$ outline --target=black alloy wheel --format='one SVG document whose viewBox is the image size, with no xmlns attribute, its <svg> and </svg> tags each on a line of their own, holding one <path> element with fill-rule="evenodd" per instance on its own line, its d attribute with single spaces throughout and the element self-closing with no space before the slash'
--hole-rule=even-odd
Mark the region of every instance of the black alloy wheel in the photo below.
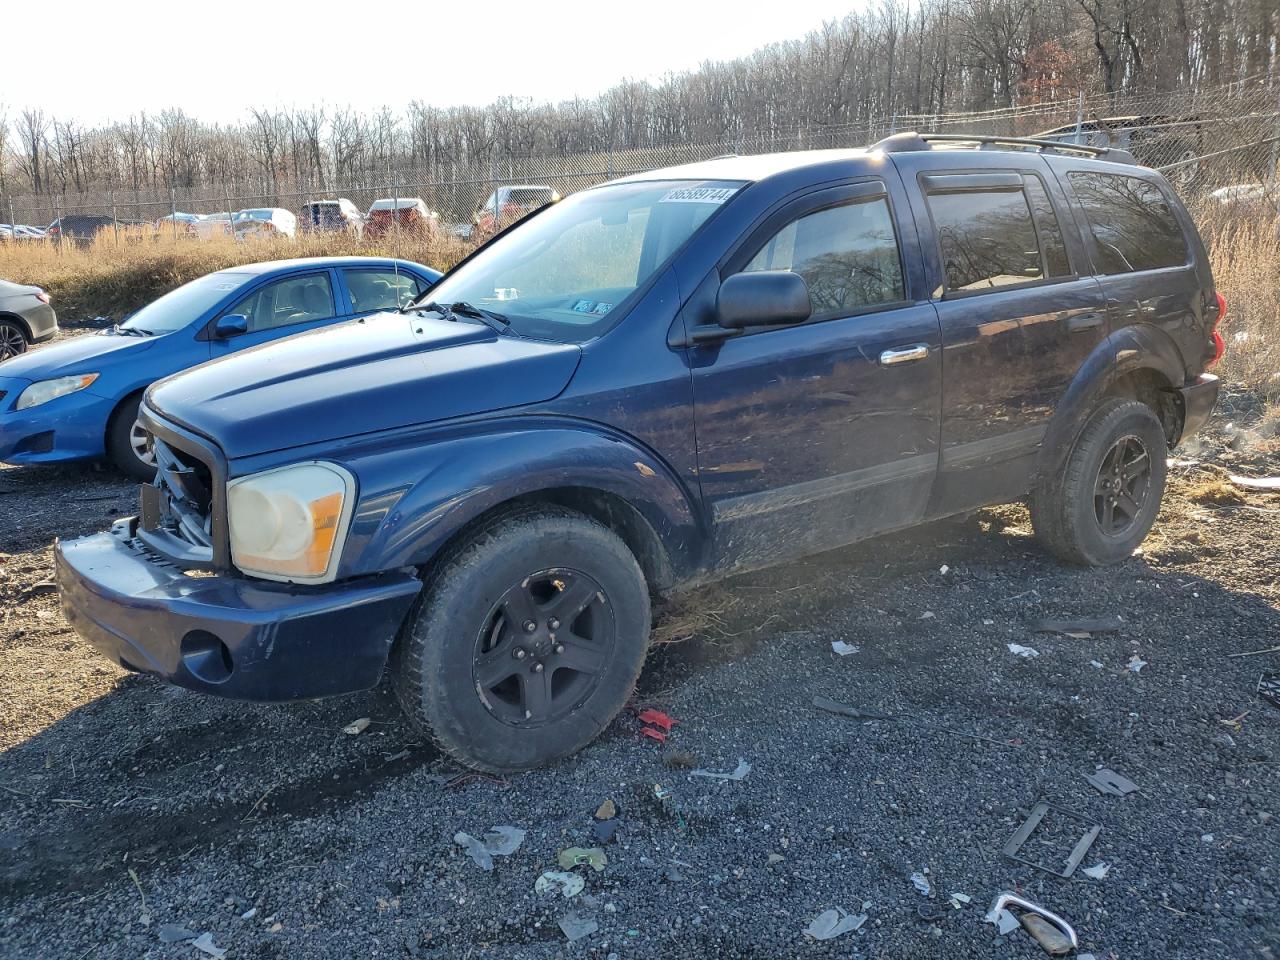
<svg viewBox="0 0 1280 960">
<path fill-rule="evenodd" d="M 1123 537 L 1131 530 L 1141 515 L 1151 484 L 1152 457 L 1140 438 L 1131 435 L 1122 437 L 1114 443 L 1103 459 L 1094 486 L 1094 508 L 1099 527 L 1106 536 Z"/>
<path fill-rule="evenodd" d="M 615 619 L 600 584 L 585 573 L 565 568 L 552 568 L 539 571 L 510 586 L 489 612 L 476 639 L 473 672 L 476 689 L 487 710 L 505 722 L 526 727 L 559 721 L 574 712 L 595 690 L 612 657 L 617 635 Z"/>
</svg>

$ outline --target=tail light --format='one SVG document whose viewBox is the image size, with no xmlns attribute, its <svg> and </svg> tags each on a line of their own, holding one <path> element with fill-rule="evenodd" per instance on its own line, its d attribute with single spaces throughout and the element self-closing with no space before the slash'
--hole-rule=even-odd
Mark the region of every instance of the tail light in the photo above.
<svg viewBox="0 0 1280 960">
<path fill-rule="evenodd" d="M 1227 313 L 1227 304 L 1221 292 L 1216 292 L 1217 312 L 1212 331 L 1212 339 L 1214 350 L 1213 356 L 1208 363 L 1209 367 L 1215 364 L 1223 357 L 1226 348 L 1225 343 L 1220 331 L 1219 326 Z"/>
<path fill-rule="evenodd" d="M 50 303 L 51 299 L 48 293 L 40 289 L 35 295 L 36 299 L 47 305 Z"/>
</svg>

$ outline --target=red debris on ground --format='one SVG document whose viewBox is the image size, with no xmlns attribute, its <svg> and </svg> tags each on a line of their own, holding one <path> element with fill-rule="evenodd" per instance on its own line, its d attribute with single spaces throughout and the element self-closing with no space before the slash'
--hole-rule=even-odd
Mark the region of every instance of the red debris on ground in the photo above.
<svg viewBox="0 0 1280 960">
<path fill-rule="evenodd" d="M 660 728 L 663 732 L 670 732 L 671 729 L 678 721 L 663 712 L 652 709 L 647 709 L 639 714 L 640 721 L 644 724 Z"/>
</svg>

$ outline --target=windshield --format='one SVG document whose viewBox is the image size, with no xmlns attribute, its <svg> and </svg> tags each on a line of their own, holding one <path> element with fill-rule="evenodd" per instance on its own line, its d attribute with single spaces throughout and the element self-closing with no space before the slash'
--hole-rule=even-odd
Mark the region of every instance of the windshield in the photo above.
<svg viewBox="0 0 1280 960">
<path fill-rule="evenodd" d="M 517 335 L 581 343 L 601 334 L 611 326 L 610 314 L 655 273 L 742 184 L 725 181 L 650 181 L 615 184 L 579 192 L 542 212 L 453 271 L 431 290 L 431 300 L 443 304 L 464 302 L 505 315 Z"/>
<path fill-rule="evenodd" d="M 159 298 L 141 309 L 120 325 L 124 330 L 135 330 L 151 334 L 167 334 L 186 327 L 228 294 L 242 286 L 249 276 L 244 274 L 215 273 L 207 275 L 184 285 Z"/>
</svg>

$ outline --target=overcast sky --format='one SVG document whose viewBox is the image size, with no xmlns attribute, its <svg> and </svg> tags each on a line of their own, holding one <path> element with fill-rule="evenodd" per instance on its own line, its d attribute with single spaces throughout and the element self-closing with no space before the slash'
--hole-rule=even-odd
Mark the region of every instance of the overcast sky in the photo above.
<svg viewBox="0 0 1280 960">
<path fill-rule="evenodd" d="M 760 6 L 651 0 L 638 3 L 550 2 L 381 0 L 359 3 L 324 0 L 217 0 L 211 3 L 147 0 L 35 0 L 8 0 L 3 17 L 4 44 L 0 44 L 0 100 L 11 116 L 24 106 L 41 106 L 48 114 L 95 123 L 176 106 L 201 119 L 224 123 L 242 120 L 252 106 L 350 105 L 362 109 L 386 105 L 399 109 L 416 99 L 438 106 L 486 103 L 507 94 L 547 101 L 594 95 L 625 78 L 658 80 L 666 72 L 692 69 L 703 61 L 735 58 L 776 40 L 798 38 L 824 21 L 842 16 L 864 0 L 792 0 Z"/>
</svg>

